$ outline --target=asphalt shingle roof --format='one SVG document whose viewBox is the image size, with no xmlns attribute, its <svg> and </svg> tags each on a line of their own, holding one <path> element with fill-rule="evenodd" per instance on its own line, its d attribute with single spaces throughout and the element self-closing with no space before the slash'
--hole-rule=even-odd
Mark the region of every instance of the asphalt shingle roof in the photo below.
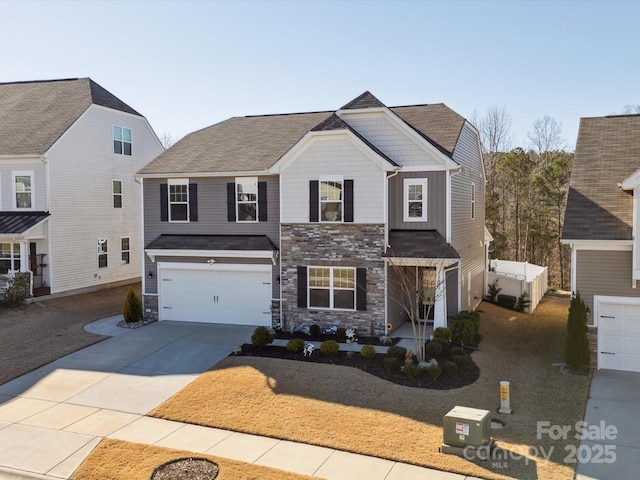
<svg viewBox="0 0 640 480">
<path fill-rule="evenodd" d="M 266 235 L 194 235 L 164 234 L 159 236 L 147 245 L 146 249 L 204 250 L 220 250 L 243 251 L 275 251 L 277 248 Z"/>
<path fill-rule="evenodd" d="M 433 230 L 422 231 L 420 230 L 391 230 L 389 233 L 389 245 L 391 247 L 387 256 L 391 257 L 410 258 L 460 258 L 459 253 L 449 244 L 445 240 L 437 231 Z"/>
<path fill-rule="evenodd" d="M 632 240 L 632 230 L 633 196 L 619 188 L 618 184 L 640 168 L 640 115 L 624 115 L 588 118 L 581 119 L 572 170 L 562 238 L 569 240 Z"/>
<path fill-rule="evenodd" d="M 4 83 L 0 83 L 0 155 L 43 155 L 55 142 L 80 116 L 92 103 L 140 116 L 140 114 L 89 78 L 59 80 Z"/>
<path fill-rule="evenodd" d="M 234 117 L 222 122 L 189 134 L 140 170 L 141 175 L 195 174 L 267 171 L 309 131 L 347 128 L 359 135 L 335 115 L 333 111 L 240 117 Z M 442 104 L 394 107 L 389 108 L 424 138 L 448 156 L 452 156 L 465 119 Z M 342 109 L 383 107 L 385 106 L 370 93 L 366 92 L 348 104 Z"/>
</svg>

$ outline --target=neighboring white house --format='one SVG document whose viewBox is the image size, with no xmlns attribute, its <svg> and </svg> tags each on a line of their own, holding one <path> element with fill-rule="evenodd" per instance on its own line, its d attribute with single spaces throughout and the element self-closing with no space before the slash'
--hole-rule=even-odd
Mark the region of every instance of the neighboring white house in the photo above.
<svg viewBox="0 0 640 480">
<path fill-rule="evenodd" d="M 143 116 L 90 79 L 81 79 L 4 83 L 0 84 L 0 275 L 17 271 L 33 273 L 33 295 L 41 295 L 100 288 L 139 280 L 141 268 L 141 188 L 132 175 L 164 150 L 147 120 Z"/>
</svg>

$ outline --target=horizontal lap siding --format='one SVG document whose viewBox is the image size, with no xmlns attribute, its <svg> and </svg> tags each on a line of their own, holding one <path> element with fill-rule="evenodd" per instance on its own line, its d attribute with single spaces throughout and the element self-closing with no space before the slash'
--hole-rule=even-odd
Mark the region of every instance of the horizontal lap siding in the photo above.
<svg viewBox="0 0 640 480">
<path fill-rule="evenodd" d="M 383 223 L 384 177 L 382 170 L 344 135 L 337 135 L 330 138 L 318 138 L 290 165 L 285 168 L 281 175 L 283 193 L 282 200 L 282 223 L 309 223 L 309 181 L 318 179 L 324 175 L 343 175 L 344 180 L 354 180 L 354 223 Z"/>
<path fill-rule="evenodd" d="M 401 173 L 393 177 L 389 181 L 389 223 L 390 229 L 425 230 L 437 230 L 444 238 L 446 235 L 446 172 L 412 172 L 410 173 Z M 409 178 L 428 178 L 427 189 L 427 222 L 406 222 L 403 220 L 404 216 L 404 179 Z"/>
<path fill-rule="evenodd" d="M 17 172 L 33 172 L 32 197 L 32 202 L 33 210 L 40 211 L 48 211 L 47 199 L 46 166 L 44 162 L 38 158 L 32 160 L 16 159 L 3 159 L 0 166 L 0 210 L 5 211 L 10 211 L 14 210 L 14 189 L 13 174 Z"/>
</svg>

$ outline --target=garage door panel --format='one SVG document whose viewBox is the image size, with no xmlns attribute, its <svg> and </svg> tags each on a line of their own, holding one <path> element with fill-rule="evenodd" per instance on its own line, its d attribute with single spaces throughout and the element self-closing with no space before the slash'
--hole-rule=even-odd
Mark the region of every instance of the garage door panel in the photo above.
<svg viewBox="0 0 640 480">
<path fill-rule="evenodd" d="M 640 372 L 640 299 L 621 299 L 617 302 L 608 302 L 600 299 L 597 304 L 598 312 L 598 368 Z"/>
</svg>

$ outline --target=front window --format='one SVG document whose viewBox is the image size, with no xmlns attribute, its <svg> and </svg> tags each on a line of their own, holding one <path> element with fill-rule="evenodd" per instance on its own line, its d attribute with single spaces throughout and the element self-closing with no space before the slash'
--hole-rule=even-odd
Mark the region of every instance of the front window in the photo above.
<svg viewBox="0 0 640 480">
<path fill-rule="evenodd" d="M 355 309 L 355 268 L 323 267 L 310 267 L 308 279 L 309 291 L 309 308 L 338 309 L 342 309 L 351 310 Z"/>
<path fill-rule="evenodd" d="M 322 222 L 341 222 L 343 217 L 343 201 L 342 188 L 343 184 L 342 180 L 320 180 L 320 218 Z"/>
<path fill-rule="evenodd" d="M 132 134 L 131 129 L 117 126 L 113 126 L 113 138 L 114 154 L 120 154 L 130 156 L 132 155 Z"/>
<path fill-rule="evenodd" d="M 105 268 L 108 266 L 107 249 L 107 239 L 98 239 L 98 268 Z"/>
<path fill-rule="evenodd" d="M 188 186 L 188 179 L 178 179 L 174 180 L 169 180 L 168 192 L 169 198 L 169 221 L 176 222 L 185 222 L 189 220 L 188 211 L 189 203 Z"/>
<path fill-rule="evenodd" d="M 122 208 L 122 181 L 118 180 L 113 180 L 112 184 L 113 196 L 113 207 L 116 208 Z"/>
<path fill-rule="evenodd" d="M 129 264 L 130 262 L 130 240 L 128 237 L 125 237 L 121 238 L 121 263 L 122 265 Z"/>
<path fill-rule="evenodd" d="M 17 243 L 0 243 L 0 274 L 6 274 L 12 271 L 20 271 L 20 245 Z"/>
<path fill-rule="evenodd" d="M 253 177 L 254 178 L 236 178 L 236 196 L 237 222 L 254 222 L 258 220 L 258 185 L 257 178 Z"/>
<path fill-rule="evenodd" d="M 419 221 L 423 222 L 427 221 L 427 178 L 421 179 L 404 179 L 404 221 L 409 222 Z"/>
<path fill-rule="evenodd" d="M 33 190 L 33 172 L 15 172 L 14 174 L 15 208 L 20 209 L 33 209 L 33 200 L 32 196 Z"/>
</svg>

